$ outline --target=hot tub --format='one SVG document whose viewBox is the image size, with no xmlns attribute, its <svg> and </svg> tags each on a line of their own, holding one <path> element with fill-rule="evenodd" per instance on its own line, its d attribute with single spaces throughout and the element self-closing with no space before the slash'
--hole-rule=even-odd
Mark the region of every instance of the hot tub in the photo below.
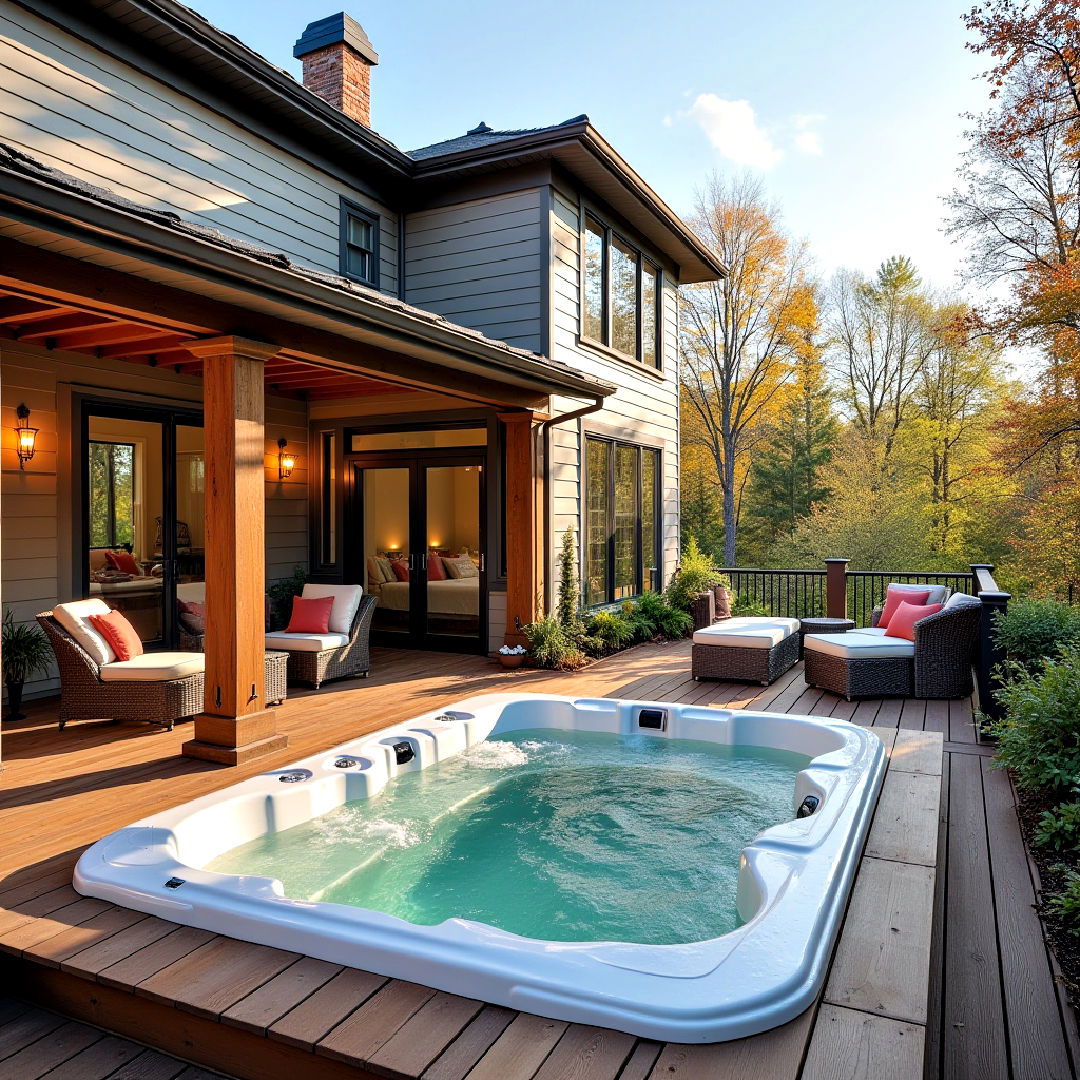
<svg viewBox="0 0 1080 1080">
<path fill-rule="evenodd" d="M 824 978 L 885 769 L 884 747 L 873 734 L 844 721 L 660 703 L 529 695 L 492 695 L 467 699 L 143 820 L 101 839 L 83 854 L 74 873 L 77 891 L 170 920 L 552 1018 L 609 1027 L 656 1040 L 711 1042 L 746 1037 L 787 1022 L 812 1004 Z M 431 857 L 408 823 L 427 812 L 430 818 Z M 406 806 L 405 819 L 383 820 L 381 810 Z M 764 821 L 768 826 L 741 839 L 739 832 Z M 280 879 L 294 881 L 291 897 Z"/>
</svg>

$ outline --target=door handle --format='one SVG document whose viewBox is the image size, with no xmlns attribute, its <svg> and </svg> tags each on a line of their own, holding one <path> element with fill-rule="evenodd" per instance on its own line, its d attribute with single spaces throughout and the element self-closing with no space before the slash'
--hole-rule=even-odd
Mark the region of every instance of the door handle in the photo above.
<svg viewBox="0 0 1080 1080">
<path fill-rule="evenodd" d="M 485 555 L 482 551 L 479 556 L 479 570 L 482 574 L 485 569 Z"/>
</svg>

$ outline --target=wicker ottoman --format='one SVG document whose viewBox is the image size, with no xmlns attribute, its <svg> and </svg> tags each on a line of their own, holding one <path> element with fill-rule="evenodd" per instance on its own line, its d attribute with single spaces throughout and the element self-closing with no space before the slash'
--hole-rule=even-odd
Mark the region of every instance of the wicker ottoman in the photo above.
<svg viewBox="0 0 1080 1080">
<path fill-rule="evenodd" d="M 913 695 L 914 642 L 853 631 L 839 634 L 807 634 L 804 638 L 804 671 L 806 683 L 832 692 L 849 700 L 858 697 L 909 696 Z"/>
<path fill-rule="evenodd" d="M 799 655 L 799 621 L 794 619 L 745 617 L 728 619 L 694 633 L 692 648 L 692 675 L 694 679 L 722 680 L 759 683 L 767 686 L 796 663 Z"/>
</svg>

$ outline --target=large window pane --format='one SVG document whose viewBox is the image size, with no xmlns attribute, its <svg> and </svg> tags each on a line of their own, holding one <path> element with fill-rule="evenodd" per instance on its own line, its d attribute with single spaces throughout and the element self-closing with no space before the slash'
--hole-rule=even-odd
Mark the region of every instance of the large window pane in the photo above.
<svg viewBox="0 0 1080 1080">
<path fill-rule="evenodd" d="M 643 260 L 642 267 L 642 345 L 641 361 L 652 367 L 657 367 L 657 276 L 655 268 Z"/>
<path fill-rule="evenodd" d="M 609 454 L 611 444 L 596 439 L 587 439 L 587 473 L 586 478 L 587 498 L 585 532 L 585 596 L 587 605 L 602 603 L 608 600 L 608 564 Z"/>
<path fill-rule="evenodd" d="M 612 347 L 631 356 L 637 356 L 638 301 L 637 288 L 638 257 L 636 252 L 613 235 L 611 247 L 611 289 Z"/>
<path fill-rule="evenodd" d="M 616 449 L 614 505 L 615 530 L 614 534 L 615 562 L 614 599 L 622 599 L 636 594 L 636 529 L 638 513 L 638 490 L 635 479 L 638 452 L 636 447 L 618 445 Z"/>
<path fill-rule="evenodd" d="M 643 592 L 651 591 L 659 584 L 653 580 L 657 565 L 658 542 L 656 506 L 657 500 L 658 465 L 658 452 L 653 450 L 641 450 L 641 579 Z"/>
<path fill-rule="evenodd" d="M 586 219 L 584 255 L 583 332 L 586 336 L 598 341 L 604 341 L 603 316 L 604 276 L 603 272 L 604 258 L 603 232 L 600 226 L 591 219 Z"/>
<path fill-rule="evenodd" d="M 90 547 L 95 548 L 114 548 L 135 543 L 135 490 L 134 486 L 135 444 L 91 441 L 89 445 L 89 471 Z"/>
</svg>

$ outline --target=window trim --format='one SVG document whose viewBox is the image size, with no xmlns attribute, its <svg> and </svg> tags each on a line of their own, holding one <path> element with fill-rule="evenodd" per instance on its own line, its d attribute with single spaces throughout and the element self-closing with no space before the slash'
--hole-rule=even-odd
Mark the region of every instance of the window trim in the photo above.
<svg viewBox="0 0 1080 1080">
<path fill-rule="evenodd" d="M 376 212 L 362 206 L 343 196 L 340 199 L 339 228 L 339 271 L 343 277 L 375 289 L 379 289 L 381 240 L 380 229 L 380 216 Z M 349 271 L 348 248 L 356 246 L 348 244 L 348 227 L 350 218 L 361 218 L 372 227 L 372 275 L 370 280 Z"/>
<path fill-rule="evenodd" d="M 580 574 L 584 593 L 588 588 L 588 523 L 587 519 L 589 492 L 588 445 L 590 441 L 607 444 L 606 481 L 608 496 L 606 511 L 606 577 L 603 600 L 591 600 L 585 595 L 583 607 L 601 608 L 639 597 L 645 592 L 644 571 L 646 561 L 644 552 L 642 487 L 641 482 L 643 453 L 655 454 L 656 468 L 653 497 L 654 548 L 650 562 L 660 574 L 661 581 L 654 581 L 652 591 L 659 591 L 662 581 L 663 483 L 663 448 L 653 445 L 637 443 L 586 430 L 582 455 L 582 488 L 581 561 Z M 636 507 L 634 548 L 634 582 L 632 595 L 616 598 L 615 478 L 617 467 L 617 452 L 619 447 L 635 450 L 635 481 Z"/>
<path fill-rule="evenodd" d="M 592 208 L 583 204 L 580 211 L 579 240 L 579 289 L 581 300 L 579 306 L 578 337 L 579 343 L 654 374 L 664 375 L 663 336 L 663 294 L 664 270 L 658 260 L 645 251 L 641 244 L 628 237 L 626 231 L 613 226 Z M 636 349 L 633 355 L 612 346 L 612 304 L 611 297 L 612 277 L 611 266 L 613 237 L 637 255 L 636 288 Z M 598 227 L 601 237 L 601 341 L 594 338 L 585 332 L 586 258 L 586 239 L 590 220 Z M 651 364 L 644 360 L 644 268 L 646 264 L 653 269 L 656 281 L 654 341 L 655 363 Z"/>
</svg>

